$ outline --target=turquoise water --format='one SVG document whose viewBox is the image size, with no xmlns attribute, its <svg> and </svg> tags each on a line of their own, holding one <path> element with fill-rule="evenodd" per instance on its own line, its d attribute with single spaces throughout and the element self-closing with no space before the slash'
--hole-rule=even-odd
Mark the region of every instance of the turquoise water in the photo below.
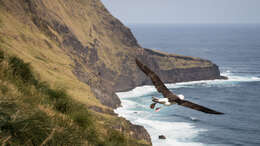
<svg viewBox="0 0 260 146">
<path fill-rule="evenodd" d="M 158 114 L 149 108 L 151 101 L 151 96 L 160 96 L 153 86 L 148 86 L 138 87 L 128 92 L 118 93 L 123 105 L 115 111 L 120 115 L 128 119 L 132 122 L 144 126 L 148 131 L 152 139 L 153 145 L 167 146 L 190 145 L 253 145 L 257 146 L 260 145 L 260 51 L 260 25 L 129 25 L 133 31 L 139 42 L 143 47 L 152 48 L 171 53 L 200 57 L 211 60 L 215 63 L 219 65 L 222 75 L 228 76 L 229 80 L 202 81 L 172 84 L 166 85 L 175 93 L 184 95 L 186 99 L 198 103 L 225 113 L 225 115 L 218 116 L 206 114 L 178 106 L 164 107 Z M 157 136 L 162 134 L 166 136 L 167 140 L 159 140 Z"/>
</svg>

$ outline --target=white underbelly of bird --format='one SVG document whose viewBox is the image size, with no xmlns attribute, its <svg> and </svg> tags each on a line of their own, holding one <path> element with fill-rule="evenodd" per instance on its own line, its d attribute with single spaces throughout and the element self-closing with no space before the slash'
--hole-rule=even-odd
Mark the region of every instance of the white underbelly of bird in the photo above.
<svg viewBox="0 0 260 146">
<path fill-rule="evenodd" d="M 166 106 L 170 106 L 174 104 L 176 104 L 176 102 L 169 102 L 169 99 L 167 98 L 160 98 L 152 97 L 152 101 L 155 103 L 151 104 L 150 108 L 151 107 L 153 109 L 154 109 L 156 104 L 159 103 L 157 104 L 162 104 Z M 184 96 L 182 95 L 178 95 L 178 96 L 182 101 L 184 98 Z M 155 109 L 156 112 L 161 111 L 159 110 L 163 107 L 159 107 Z"/>
<path fill-rule="evenodd" d="M 169 102 L 169 99 L 167 98 L 159 98 L 153 97 L 152 101 L 156 103 L 162 104 L 166 106 L 169 106 L 176 103 L 177 102 Z"/>
<path fill-rule="evenodd" d="M 171 104 L 176 104 L 176 102 L 169 102 L 169 99 L 167 98 L 160 98 L 152 97 L 152 101 L 156 103 L 162 104 L 168 106 L 173 105 Z M 180 95 L 182 94 L 178 95 L 178 97 L 182 100 L 184 100 L 184 95 Z"/>
</svg>

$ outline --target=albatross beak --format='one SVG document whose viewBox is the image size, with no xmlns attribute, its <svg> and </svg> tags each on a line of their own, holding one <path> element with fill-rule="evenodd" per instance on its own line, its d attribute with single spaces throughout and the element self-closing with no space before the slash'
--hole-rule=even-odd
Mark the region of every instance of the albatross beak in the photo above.
<svg viewBox="0 0 260 146">
<path fill-rule="evenodd" d="M 161 108 L 156 108 L 155 112 L 159 112 Z"/>
</svg>

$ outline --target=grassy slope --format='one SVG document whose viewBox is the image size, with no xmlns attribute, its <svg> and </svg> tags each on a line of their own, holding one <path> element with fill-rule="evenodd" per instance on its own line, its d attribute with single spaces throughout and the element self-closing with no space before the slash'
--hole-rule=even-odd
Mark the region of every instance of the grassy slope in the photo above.
<svg viewBox="0 0 260 146">
<path fill-rule="evenodd" d="M 98 101 L 95 101 L 89 87 L 86 84 L 79 82 L 72 72 L 72 68 L 74 64 L 71 60 L 65 53 L 57 44 L 36 28 L 34 26 L 26 25 L 20 20 L 23 18 L 17 19 L 13 19 L 13 15 L 5 12 L 4 13 L 2 8 L 0 11 L 0 17 L 4 23 L 0 32 L 4 40 L 3 47 L 8 53 L 13 54 L 18 56 L 27 62 L 31 62 L 31 64 L 35 70 L 45 81 L 50 82 L 51 85 L 56 86 L 61 86 L 64 88 L 69 88 L 68 92 L 74 96 L 78 100 L 92 104 L 98 104 Z M 26 16 L 22 16 L 26 18 Z"/>
<path fill-rule="evenodd" d="M 45 82 L 39 81 L 33 74 L 30 65 L 25 63 L 19 58 L 7 55 L 0 50 L 0 113 L 0 141 L 2 144 L 19 145 L 39 145 L 43 144 L 48 145 L 105 145 L 109 146 L 116 145 L 145 145 L 145 141 L 137 141 L 130 138 L 127 134 L 123 134 L 116 130 L 112 129 L 110 124 L 114 124 L 120 122 L 125 123 L 125 121 L 108 115 L 102 115 L 88 110 L 86 106 L 74 100 L 62 89 L 53 89 Z"/>
</svg>

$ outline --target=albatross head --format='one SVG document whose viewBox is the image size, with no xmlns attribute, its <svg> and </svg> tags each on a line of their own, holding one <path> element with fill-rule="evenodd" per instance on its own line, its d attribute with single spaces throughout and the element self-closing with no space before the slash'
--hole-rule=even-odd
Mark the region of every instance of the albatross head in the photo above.
<svg viewBox="0 0 260 146">
<path fill-rule="evenodd" d="M 182 100 L 184 100 L 184 95 L 180 94 L 177 96 Z"/>
</svg>

